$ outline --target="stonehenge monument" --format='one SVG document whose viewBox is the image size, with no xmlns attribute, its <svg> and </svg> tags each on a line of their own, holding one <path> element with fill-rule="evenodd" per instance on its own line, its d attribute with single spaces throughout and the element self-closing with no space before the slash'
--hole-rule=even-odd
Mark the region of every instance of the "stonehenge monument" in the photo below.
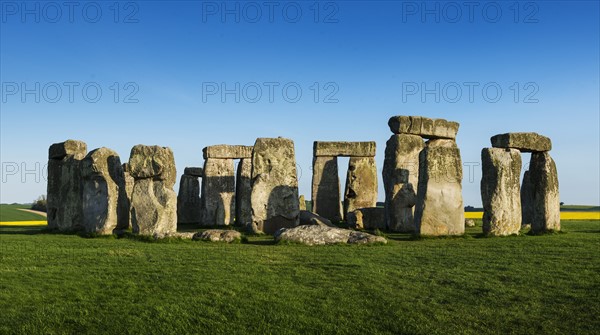
<svg viewBox="0 0 600 335">
<path fill-rule="evenodd" d="M 177 197 L 173 189 L 175 183 L 176 173 L 173 153 L 169 147 L 137 145 L 132 148 L 128 164 L 131 176 L 135 179 L 131 203 L 132 225 L 132 233 L 159 237 L 165 236 L 176 232 L 177 212 Z"/>
<path fill-rule="evenodd" d="M 48 175 L 47 186 L 47 220 L 49 229 L 61 231 L 67 231 L 80 230 L 82 226 L 83 209 L 82 204 L 82 191 L 81 162 L 87 154 L 87 146 L 84 142 L 73 140 L 68 140 L 64 142 L 52 144 L 49 148 Z"/>
<path fill-rule="evenodd" d="M 82 197 L 83 229 L 86 233 L 107 234 L 112 234 L 115 229 L 122 230 L 129 228 L 129 201 L 127 197 L 124 174 L 120 159 L 117 153 L 110 149 L 102 147 L 89 152 L 83 160 L 81 172 L 82 178 Z"/>
<path fill-rule="evenodd" d="M 202 194 L 201 198 L 202 226 L 213 226 L 234 225 L 236 218 L 239 224 L 248 224 L 251 220 L 251 211 L 249 203 L 250 195 L 250 182 L 252 146 L 234 145 L 216 145 L 203 148 L 204 164 L 204 173 L 202 181 Z M 234 160 L 239 159 L 237 175 L 237 186 Z"/>
<path fill-rule="evenodd" d="M 315 141 L 313 147 L 312 207 L 313 212 L 334 222 L 339 222 L 350 212 L 358 208 L 375 207 L 377 200 L 377 174 L 375 160 L 376 146 L 375 142 L 331 142 Z M 337 157 L 350 157 L 344 194 L 344 211 L 342 216 L 340 196 L 340 185 L 338 173 Z"/>
<path fill-rule="evenodd" d="M 496 135 L 491 138 L 492 148 L 483 148 L 482 153 L 482 163 L 483 174 L 481 185 L 482 202 L 484 207 L 483 226 L 484 233 L 490 235 L 502 235 L 517 234 L 522 224 L 531 224 L 531 232 L 538 233 L 560 229 L 560 208 L 557 169 L 554 162 L 549 153 L 552 147 L 551 140 L 547 137 L 531 132 L 529 133 L 509 133 Z M 519 178 L 521 162 L 520 152 L 531 152 L 531 158 L 529 168 L 524 175 L 522 185 L 519 189 Z"/>
<path fill-rule="evenodd" d="M 201 215 L 200 190 L 200 184 L 198 179 L 203 176 L 203 169 L 198 167 L 186 167 L 183 174 L 180 179 L 179 190 L 177 198 L 177 223 L 200 223 L 202 218 Z"/>
<path fill-rule="evenodd" d="M 388 120 L 388 125 L 393 134 L 386 144 L 383 177 L 386 194 L 385 209 L 385 220 L 387 228 L 392 231 L 407 232 L 430 236 L 459 235 L 464 233 L 464 212 L 462 196 L 462 164 L 459 150 L 455 141 L 459 126 L 457 122 L 440 119 L 433 119 L 417 116 L 393 116 Z M 428 139 L 427 143 L 422 139 Z"/>
<path fill-rule="evenodd" d="M 254 145 L 252 153 L 252 180 L 251 193 L 252 225 L 257 230 L 269 234 L 273 234 L 281 228 L 291 228 L 299 225 L 299 196 L 294 144 L 292 140 L 279 137 L 280 138 L 258 138 Z"/>
</svg>

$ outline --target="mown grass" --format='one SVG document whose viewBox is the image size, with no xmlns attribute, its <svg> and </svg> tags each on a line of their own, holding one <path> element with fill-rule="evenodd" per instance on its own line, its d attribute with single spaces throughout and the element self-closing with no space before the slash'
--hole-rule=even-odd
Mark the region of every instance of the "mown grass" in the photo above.
<svg viewBox="0 0 600 335">
<path fill-rule="evenodd" d="M 15 204 L 0 204 L 0 222 L 9 221 L 45 221 L 46 219 L 45 217 L 34 213 L 18 210 L 21 209 L 30 209 L 31 206 L 27 205 Z"/>
<path fill-rule="evenodd" d="M 385 234 L 391 241 L 383 246 L 351 246 L 341 245 L 317 247 L 273 244 L 271 236 L 249 236 L 243 244 L 203 243 L 181 240 L 155 242 L 116 237 L 83 238 L 76 235 L 41 234 L 32 227 L 0 227 L 0 333 L 43 334 L 169 334 L 192 333 L 215 334 L 290 334 L 294 333 L 411 334 L 594 334 L 600 327 L 600 258 L 600 221 L 563 222 L 564 233 L 539 236 L 526 235 L 502 238 L 478 238 L 482 227 L 469 228 L 465 238 L 414 239 L 404 234 Z"/>
</svg>

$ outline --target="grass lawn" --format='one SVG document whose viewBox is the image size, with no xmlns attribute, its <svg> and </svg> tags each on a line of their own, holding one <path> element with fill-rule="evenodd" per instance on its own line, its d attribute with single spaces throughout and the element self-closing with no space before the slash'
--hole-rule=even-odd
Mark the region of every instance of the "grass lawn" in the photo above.
<svg viewBox="0 0 600 335">
<path fill-rule="evenodd" d="M 71 333 L 154 334 L 202 333 L 207 334 L 320 333 L 387 334 L 597 334 L 600 327 L 600 221 L 563 221 L 563 234 L 498 238 L 480 238 L 480 220 L 477 227 L 468 228 L 467 237 L 413 240 L 407 234 L 388 235 L 389 244 L 376 246 L 330 246 L 274 245 L 269 237 L 250 237 L 248 243 L 231 245 L 177 240 L 149 242 L 128 238 L 83 238 L 76 235 L 42 234 L 33 227 L 0 227 L 0 333 L 43 334 Z"/>
<path fill-rule="evenodd" d="M 0 222 L 9 221 L 46 221 L 45 217 L 34 213 L 18 210 L 21 209 L 30 209 L 31 207 L 30 205 L 12 204 L 0 204 Z"/>
</svg>

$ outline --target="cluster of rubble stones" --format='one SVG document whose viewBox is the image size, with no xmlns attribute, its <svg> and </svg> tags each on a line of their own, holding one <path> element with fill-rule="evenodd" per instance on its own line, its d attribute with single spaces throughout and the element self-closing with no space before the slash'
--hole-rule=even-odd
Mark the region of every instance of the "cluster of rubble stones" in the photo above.
<svg viewBox="0 0 600 335">
<path fill-rule="evenodd" d="M 304 197 L 299 195 L 294 146 L 293 140 L 282 138 L 258 138 L 253 146 L 235 145 L 213 145 L 203 149 L 204 167 L 187 167 L 181 176 L 178 196 L 173 189 L 177 175 L 172 149 L 166 147 L 137 145 L 132 148 L 128 163 L 122 164 L 116 152 L 105 147 L 88 152 L 85 142 L 70 140 L 49 147 L 48 181 L 48 227 L 60 231 L 81 231 L 98 234 L 118 233 L 131 229 L 133 233 L 158 237 L 177 235 L 177 224 L 195 224 L 199 226 L 220 226 L 241 225 L 257 233 L 275 234 L 277 240 L 285 239 L 309 244 L 386 242 L 383 238 L 360 232 L 341 231 L 333 224 L 345 220 L 351 228 L 387 230 L 428 236 L 461 235 L 465 229 L 464 210 L 462 196 L 462 166 L 460 152 L 455 141 L 459 124 L 451 121 L 414 116 L 393 116 L 388 123 L 392 135 L 386 144 L 383 177 L 385 196 L 385 208 L 377 207 L 377 172 L 375 160 L 376 142 L 313 142 L 312 213 L 305 210 Z M 534 233 L 560 229 L 558 181 L 555 163 L 549 155 L 551 140 L 535 133 L 508 133 L 491 137 L 492 147 L 483 149 L 481 191 L 484 209 L 483 232 L 489 235 L 508 235 L 518 233 L 523 224 L 530 224 Z M 341 200 L 337 157 L 350 157 L 344 192 Z M 520 185 L 521 159 L 520 152 L 531 152 L 531 163 Z M 232 239 L 232 235 L 217 231 L 209 231 L 197 236 L 206 240 Z"/>
</svg>

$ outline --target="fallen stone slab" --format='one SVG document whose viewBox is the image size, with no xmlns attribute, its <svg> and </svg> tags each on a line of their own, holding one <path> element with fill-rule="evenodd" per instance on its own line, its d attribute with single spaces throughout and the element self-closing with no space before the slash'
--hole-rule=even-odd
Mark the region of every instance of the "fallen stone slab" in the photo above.
<svg viewBox="0 0 600 335">
<path fill-rule="evenodd" d="M 476 225 L 474 220 L 472 219 L 465 219 L 465 227 L 475 227 L 475 225 Z"/>
<path fill-rule="evenodd" d="M 237 145 L 211 145 L 213 146 L 208 146 L 203 149 L 203 155 L 204 159 L 211 158 L 232 159 L 251 158 L 252 154 L 253 146 Z"/>
<path fill-rule="evenodd" d="M 389 119 L 388 124 L 391 131 L 395 134 L 409 134 L 418 135 L 424 138 L 431 139 L 455 139 L 459 128 L 459 123 L 442 119 L 435 119 L 418 116 L 394 116 Z"/>
<path fill-rule="evenodd" d="M 203 168 L 199 167 L 186 167 L 184 170 L 184 175 L 192 176 L 197 177 L 203 177 Z"/>
<path fill-rule="evenodd" d="M 193 235 L 192 240 L 196 241 L 200 240 L 204 241 L 217 242 L 224 242 L 229 243 L 241 240 L 241 233 L 237 231 L 233 230 L 226 230 L 213 229 L 200 232 Z"/>
<path fill-rule="evenodd" d="M 282 228 L 275 233 L 275 241 L 279 242 L 284 241 L 304 244 L 313 246 L 314 245 L 345 244 L 362 244 L 387 243 L 386 239 L 380 236 L 376 236 L 371 234 L 345 229 L 329 227 L 317 225 L 306 225 L 293 228 Z"/>
<path fill-rule="evenodd" d="M 305 210 L 300 210 L 299 217 L 299 224 L 302 225 L 317 225 L 331 227 L 337 227 L 331 223 L 331 221 L 323 217 L 309 211 Z"/>
<path fill-rule="evenodd" d="M 347 142 L 341 141 L 337 142 L 323 141 L 314 141 L 313 151 L 315 157 L 323 156 L 336 157 L 340 156 L 345 157 L 374 157 L 376 154 L 376 142 Z"/>
<path fill-rule="evenodd" d="M 551 151 L 552 145 L 550 138 L 533 132 L 517 132 L 511 133 L 499 134 L 491 137 L 491 143 L 493 147 L 500 148 L 512 148 L 520 150 L 522 152 L 542 152 Z"/>
</svg>

